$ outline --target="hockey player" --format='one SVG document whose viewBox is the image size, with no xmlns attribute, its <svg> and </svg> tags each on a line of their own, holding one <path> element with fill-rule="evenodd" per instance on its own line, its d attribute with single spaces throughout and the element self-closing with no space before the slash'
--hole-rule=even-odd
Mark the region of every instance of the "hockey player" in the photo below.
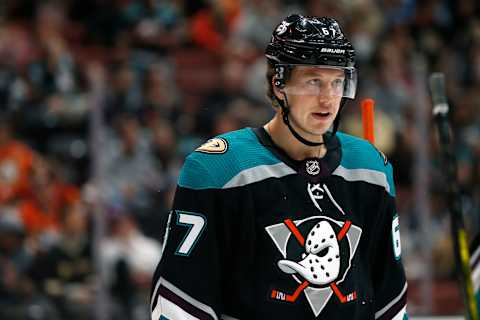
<svg viewBox="0 0 480 320">
<path fill-rule="evenodd" d="M 383 155 L 367 141 L 338 132 L 339 114 L 347 99 L 354 99 L 357 81 L 354 50 L 334 19 L 290 15 L 276 27 L 267 49 L 269 95 L 276 110 L 274 118 L 261 128 L 247 128 L 219 136 L 208 141 L 187 157 L 179 178 L 173 208 L 168 221 L 163 254 L 153 280 L 151 302 L 151 319 L 406 319 L 406 281 L 402 264 L 398 216 L 395 207 L 395 192 L 391 166 Z"/>
</svg>

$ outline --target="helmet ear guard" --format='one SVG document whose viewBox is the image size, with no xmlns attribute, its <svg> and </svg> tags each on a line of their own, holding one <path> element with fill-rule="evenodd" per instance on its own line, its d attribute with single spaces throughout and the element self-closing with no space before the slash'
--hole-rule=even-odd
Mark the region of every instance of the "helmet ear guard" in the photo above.
<svg viewBox="0 0 480 320">
<path fill-rule="evenodd" d="M 286 66 L 282 65 L 278 65 L 276 66 L 275 67 L 275 72 L 273 80 L 275 80 L 273 82 L 276 88 L 281 89 L 283 89 L 286 85 L 286 81 L 289 75 L 290 71 Z"/>
</svg>

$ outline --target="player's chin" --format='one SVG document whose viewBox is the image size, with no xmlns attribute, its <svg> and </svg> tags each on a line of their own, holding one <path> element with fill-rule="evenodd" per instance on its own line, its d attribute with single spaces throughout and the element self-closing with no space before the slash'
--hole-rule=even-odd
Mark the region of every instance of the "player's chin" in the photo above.
<svg viewBox="0 0 480 320">
<path fill-rule="evenodd" d="M 316 123 L 310 124 L 308 132 L 313 135 L 320 136 L 324 134 L 328 131 L 332 124 L 332 122 L 327 122 L 323 123 Z"/>
<path fill-rule="evenodd" d="M 311 130 L 313 129 L 307 131 L 308 134 L 304 137 L 311 141 L 316 142 L 322 141 L 322 136 L 329 130 Z"/>
</svg>

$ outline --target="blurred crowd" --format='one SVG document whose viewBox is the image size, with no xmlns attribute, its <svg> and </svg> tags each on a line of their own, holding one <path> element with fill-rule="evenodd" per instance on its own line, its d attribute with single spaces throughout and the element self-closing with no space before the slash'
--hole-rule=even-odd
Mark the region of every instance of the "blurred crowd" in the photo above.
<svg viewBox="0 0 480 320">
<path fill-rule="evenodd" d="M 376 100 L 376 144 L 389 158 L 395 169 L 398 210 L 402 227 L 403 258 L 410 283 L 410 313 L 456 313 L 462 308 L 454 281 L 454 271 L 445 190 L 449 183 L 441 173 L 435 132 L 431 120 L 426 78 L 429 72 L 440 71 L 446 74 L 458 160 L 458 177 L 470 238 L 480 230 L 480 47 L 480 2 L 473 0 L 321 0 L 66 0 L 60 1 L 0 0 L 0 319 L 90 319 L 95 305 L 99 269 L 105 274 L 110 316 L 116 319 L 148 319 L 148 297 L 151 276 L 160 256 L 164 227 L 183 157 L 209 137 L 246 126 L 259 126 L 274 114 L 266 98 L 264 49 L 276 24 L 292 12 L 338 18 L 356 49 L 360 76 L 358 98 L 344 109 L 341 130 L 361 136 L 359 101 L 367 96 Z M 105 216 L 105 238 L 95 239 L 95 213 Z M 419 205 L 416 176 L 425 172 L 424 205 Z M 430 279 L 430 305 L 425 308 L 423 281 Z"/>
</svg>

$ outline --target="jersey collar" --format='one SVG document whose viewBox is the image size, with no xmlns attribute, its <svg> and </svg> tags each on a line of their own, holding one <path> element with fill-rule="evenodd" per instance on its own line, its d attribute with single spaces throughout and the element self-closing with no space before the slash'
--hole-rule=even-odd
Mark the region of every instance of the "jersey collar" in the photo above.
<svg viewBox="0 0 480 320">
<path fill-rule="evenodd" d="M 332 173 L 340 164 L 342 154 L 340 141 L 336 135 L 329 135 L 325 137 L 327 152 L 323 158 L 310 158 L 299 161 L 291 158 L 285 151 L 275 144 L 266 130 L 262 127 L 253 128 L 253 130 L 261 144 L 275 155 L 275 156 L 301 175 L 305 176 L 310 181 L 315 182 L 332 174 Z"/>
</svg>

